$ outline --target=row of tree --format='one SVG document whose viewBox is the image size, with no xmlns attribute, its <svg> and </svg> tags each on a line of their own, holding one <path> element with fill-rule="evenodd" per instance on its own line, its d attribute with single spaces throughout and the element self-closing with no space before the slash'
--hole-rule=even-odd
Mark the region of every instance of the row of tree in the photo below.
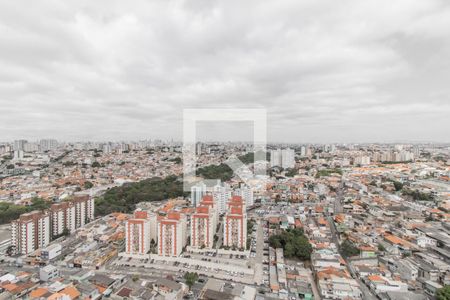
<svg viewBox="0 0 450 300">
<path fill-rule="evenodd" d="M 0 202 L 0 224 L 6 224 L 12 221 L 17 219 L 21 214 L 29 212 L 36 210 L 42 210 L 50 208 L 51 203 L 41 198 L 32 198 L 31 204 L 27 206 L 20 205 L 16 205 L 12 203 Z"/>
</svg>

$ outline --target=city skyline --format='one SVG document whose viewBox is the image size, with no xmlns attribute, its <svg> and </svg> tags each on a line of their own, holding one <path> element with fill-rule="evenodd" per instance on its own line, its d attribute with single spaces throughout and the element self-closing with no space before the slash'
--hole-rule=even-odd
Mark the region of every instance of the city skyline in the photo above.
<svg viewBox="0 0 450 300">
<path fill-rule="evenodd" d="M 182 109 L 187 108 L 266 108 L 268 113 L 268 140 L 275 142 L 370 142 L 421 141 L 448 142 L 449 87 L 445 79 L 450 77 L 449 25 L 450 11 L 448 2 L 436 1 L 363 2 L 327 3 L 289 1 L 260 3 L 216 2 L 141 2 L 131 6 L 121 3 L 32 3 L 25 12 L 18 3 L 3 3 L 0 12 L 0 79 L 0 124 L 2 141 L 22 138 L 49 137 L 68 141 L 91 140 L 136 140 L 148 137 L 182 139 Z M 240 130 L 229 130 L 233 138 L 242 139 Z M 220 128 L 212 126 L 204 134 L 215 135 Z"/>
</svg>

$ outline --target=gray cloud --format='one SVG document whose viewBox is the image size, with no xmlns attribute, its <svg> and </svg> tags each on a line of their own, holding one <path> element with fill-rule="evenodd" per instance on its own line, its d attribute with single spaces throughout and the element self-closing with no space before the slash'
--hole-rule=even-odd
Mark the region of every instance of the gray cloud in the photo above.
<svg viewBox="0 0 450 300">
<path fill-rule="evenodd" d="M 53 137 L 63 140 L 165 138 L 182 138 L 182 108 L 267 108 L 269 124 L 268 137 L 270 141 L 317 142 L 421 140 L 449 141 L 450 87 L 447 82 L 450 75 L 450 7 L 446 0 L 355 1 L 172 1 L 137 1 L 132 4 L 119 1 L 0 1 L 0 140 Z M 210 139 L 216 135 L 223 140 L 239 137 L 235 130 L 220 130 L 214 125 L 203 133 Z"/>
</svg>

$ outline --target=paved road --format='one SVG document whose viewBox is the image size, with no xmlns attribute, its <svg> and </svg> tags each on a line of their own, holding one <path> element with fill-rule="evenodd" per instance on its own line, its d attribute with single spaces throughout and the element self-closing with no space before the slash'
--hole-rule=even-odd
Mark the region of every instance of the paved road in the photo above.
<svg viewBox="0 0 450 300">
<path fill-rule="evenodd" d="M 321 295 L 318 289 L 315 281 L 312 275 L 312 271 L 308 271 L 308 277 L 310 281 L 312 289 L 314 295 L 314 299 L 321 300 Z"/>
<path fill-rule="evenodd" d="M 256 226 L 257 226 L 256 247 L 256 254 L 254 268 L 255 273 L 254 274 L 254 280 L 258 285 L 262 283 L 263 277 L 263 265 L 262 263 L 263 257 L 264 239 L 263 226 L 260 220 L 257 220 Z"/>
<path fill-rule="evenodd" d="M 343 208 L 342 204 L 343 200 L 343 181 L 342 179 L 337 193 L 337 194 L 336 198 L 334 202 L 334 214 L 343 213 Z"/>
<path fill-rule="evenodd" d="M 352 276 L 358 283 L 360 287 L 363 297 L 364 300 L 377 300 L 377 299 L 369 289 L 359 278 L 355 273 L 352 267 L 351 266 L 351 262 L 350 262 L 344 257 L 340 251 L 341 250 L 338 250 L 342 257 L 346 263 L 346 265 L 347 269 Z M 339 240 L 333 219 L 331 218 L 333 217 L 328 217 L 328 221 L 329 221 L 333 244 L 334 242 L 338 248 L 339 249 Z"/>
</svg>

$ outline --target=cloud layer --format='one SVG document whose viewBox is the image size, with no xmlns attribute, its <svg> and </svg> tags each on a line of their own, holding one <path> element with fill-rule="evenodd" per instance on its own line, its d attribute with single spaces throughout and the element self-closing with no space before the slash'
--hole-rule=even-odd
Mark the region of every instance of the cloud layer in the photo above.
<svg viewBox="0 0 450 300">
<path fill-rule="evenodd" d="M 447 0 L 349 1 L 211 1 L 64 1 L 0 1 L 0 140 L 53 137 L 63 140 L 126 140 L 146 138 L 182 138 L 182 108 L 267 108 L 269 141 L 306 142 L 426 141 L 449 141 L 450 113 L 450 4 Z M 239 130 L 221 130 L 218 139 L 241 138 Z M 212 125 L 207 138 L 216 136 L 217 127 Z"/>
</svg>

